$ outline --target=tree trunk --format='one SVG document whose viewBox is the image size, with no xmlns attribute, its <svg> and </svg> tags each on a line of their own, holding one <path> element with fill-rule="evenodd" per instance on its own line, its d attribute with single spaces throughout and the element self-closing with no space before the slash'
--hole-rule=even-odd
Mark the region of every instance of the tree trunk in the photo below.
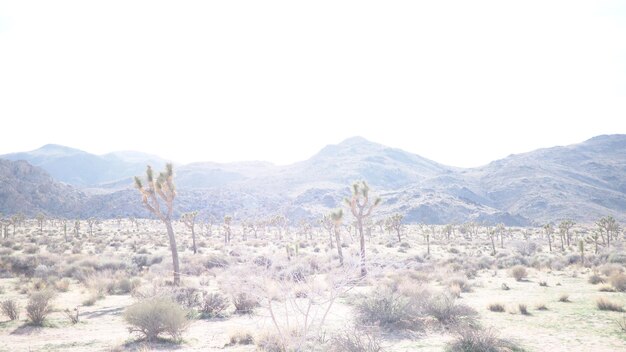
<svg viewBox="0 0 626 352">
<path fill-rule="evenodd" d="M 363 277 L 367 275 L 366 265 L 365 264 L 365 237 L 364 237 L 362 221 L 360 218 L 357 223 L 358 230 L 360 239 L 360 248 L 361 270 L 361 276 Z"/>
<path fill-rule="evenodd" d="M 399 242 L 401 242 L 401 232 L 399 228 L 397 229 L 396 229 Z"/>
<path fill-rule="evenodd" d="M 172 256 L 172 260 L 174 273 L 174 285 L 179 286 L 180 284 L 180 274 L 179 263 L 178 252 L 174 232 L 171 223 L 170 219 L 164 219 L 163 221 L 165 224 L 167 229 L 170 247 Z"/>
<path fill-rule="evenodd" d="M 495 256 L 496 252 L 495 243 L 494 235 L 490 236 L 491 237 L 492 249 L 492 256 Z"/>
<path fill-rule="evenodd" d="M 552 247 L 551 238 L 551 234 L 548 234 L 549 250 L 551 253 L 552 251 Z"/>
<path fill-rule="evenodd" d="M 193 250 L 194 254 L 197 254 L 197 248 L 196 243 L 195 230 L 193 225 L 191 226 L 192 238 L 192 242 Z"/>
<path fill-rule="evenodd" d="M 338 226 L 336 226 L 335 229 L 335 239 L 337 247 L 339 259 L 340 261 L 340 265 L 343 266 L 343 257 L 341 243 L 340 234 Z"/>
<path fill-rule="evenodd" d="M 330 249 L 331 249 L 335 248 L 333 246 L 333 240 L 332 231 L 333 230 L 329 231 L 329 239 Z"/>
</svg>

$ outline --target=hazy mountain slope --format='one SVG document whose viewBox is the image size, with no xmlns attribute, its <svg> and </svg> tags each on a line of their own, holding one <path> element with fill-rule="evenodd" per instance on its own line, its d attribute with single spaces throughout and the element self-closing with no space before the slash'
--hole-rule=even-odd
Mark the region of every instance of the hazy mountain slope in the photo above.
<svg viewBox="0 0 626 352">
<path fill-rule="evenodd" d="M 84 194 L 67 185 L 54 181 L 50 175 L 40 168 L 31 165 L 24 161 L 12 161 L 0 159 L 0 212 L 7 214 L 14 214 L 20 212 L 28 216 L 33 216 L 40 212 L 54 216 L 76 216 L 81 211 L 83 202 L 87 199 Z"/>
<path fill-rule="evenodd" d="M 116 152 L 100 156 L 88 153 L 80 150 L 52 144 L 49 144 L 32 151 L 2 155 L 0 158 L 10 160 L 24 160 L 35 166 L 43 168 L 58 181 L 81 187 L 93 186 L 133 176 L 145 171 L 145 167 L 149 163 L 156 167 L 163 167 L 166 161 L 151 155 L 134 152 Z"/>
<path fill-rule="evenodd" d="M 374 191 L 383 196 L 383 203 L 378 211 L 379 216 L 396 212 L 402 212 L 410 222 L 434 223 L 463 222 L 472 220 L 490 223 L 503 222 L 508 225 L 539 224 L 569 218 L 579 221 L 592 221 L 609 213 L 626 222 L 626 135 L 597 136 L 582 143 L 561 147 L 542 149 L 501 159 L 479 168 L 463 169 L 445 166 L 413 154 L 381 145 L 356 137 L 326 147 L 308 160 L 285 166 L 278 166 L 262 162 L 248 162 L 224 164 L 207 162 L 175 166 L 175 180 L 179 191 L 176 203 L 176 213 L 193 210 L 219 218 L 224 215 L 261 217 L 283 212 L 294 221 L 300 218 L 313 218 L 343 204 L 341 200 L 349 194 L 349 185 L 353 180 L 366 179 Z M 145 164 L 163 162 L 160 158 L 136 152 L 121 152 L 96 156 L 71 148 L 49 145 L 32 152 L 11 154 L 13 158 L 30 158 L 34 162 L 62 174 L 62 180 L 96 181 L 91 174 L 105 175 L 107 179 L 124 174 L 123 178 L 89 187 L 83 186 L 92 195 L 86 196 L 71 187 L 56 183 L 40 169 L 20 164 L 21 172 L 7 170 L 0 191 L 4 198 L 4 212 L 24 211 L 28 208 L 45 210 L 51 213 L 103 217 L 132 216 L 147 216 L 132 185 L 132 176 L 145 174 Z M 33 189 L 51 189 L 49 198 L 62 200 L 63 205 L 58 205 L 46 198 L 26 197 Z M 29 183 L 26 175 L 32 172 L 34 180 Z M 64 198 L 60 196 L 65 192 L 71 196 Z M 6 199 L 15 199 L 13 204 Z"/>
<path fill-rule="evenodd" d="M 568 218 L 591 219 L 610 214 L 623 218 L 626 210 L 626 136 L 621 135 L 595 137 L 583 143 L 562 147 L 549 148 L 512 156 L 491 163 L 484 167 L 468 171 L 468 184 L 472 184 L 494 207 L 538 221 L 545 221 Z"/>
</svg>

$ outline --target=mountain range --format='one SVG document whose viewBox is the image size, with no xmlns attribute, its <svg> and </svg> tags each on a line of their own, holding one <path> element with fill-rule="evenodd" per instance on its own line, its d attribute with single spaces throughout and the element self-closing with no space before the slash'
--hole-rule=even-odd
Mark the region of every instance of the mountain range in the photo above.
<svg viewBox="0 0 626 352">
<path fill-rule="evenodd" d="M 589 222 L 606 215 L 611 215 L 622 221 L 626 221 L 626 135 L 602 135 L 574 145 L 554 147 L 509 156 L 477 168 L 461 168 L 443 165 L 415 154 L 378 144 L 359 137 L 350 138 L 338 144 L 326 146 L 309 159 L 282 167 L 266 162 L 215 163 L 203 162 L 182 165 L 175 163 L 175 182 L 179 191 L 176 203 L 176 213 L 198 209 L 203 216 L 265 217 L 282 212 L 294 222 L 300 219 L 313 219 L 341 205 L 342 199 L 349 194 L 349 185 L 356 180 L 366 180 L 383 201 L 378 213 L 381 217 L 396 212 L 404 214 L 407 222 L 437 224 L 473 221 L 514 225 L 530 225 L 569 219 L 581 222 Z M 95 216 L 104 218 L 124 216 L 148 217 L 136 190 L 132 189 L 132 176 L 144 174 L 147 163 L 159 171 L 167 161 L 157 156 L 129 151 L 97 155 L 59 145 L 46 145 L 36 150 L 0 156 L 0 212 L 33 214 L 43 212 L 52 216 L 79 217 Z"/>
</svg>

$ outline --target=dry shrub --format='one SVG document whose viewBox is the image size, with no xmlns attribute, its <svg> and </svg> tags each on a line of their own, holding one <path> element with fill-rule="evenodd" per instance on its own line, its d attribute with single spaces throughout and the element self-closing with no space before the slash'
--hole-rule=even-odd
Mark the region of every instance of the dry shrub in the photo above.
<svg viewBox="0 0 626 352">
<path fill-rule="evenodd" d="M 538 310 L 543 311 L 548 310 L 548 309 L 545 303 L 539 303 L 534 307 Z"/>
<path fill-rule="evenodd" d="M 50 302 L 54 296 L 54 293 L 51 291 L 41 291 L 37 292 L 33 292 L 30 296 L 26 308 L 28 318 L 32 324 L 37 326 L 41 326 L 45 320 L 48 314 L 51 313 L 52 309 Z"/>
<path fill-rule="evenodd" d="M 139 332 L 149 341 L 154 341 L 160 334 L 166 334 L 170 336 L 175 340 L 180 340 L 182 334 L 189 324 L 185 310 L 173 301 L 163 298 L 153 298 L 135 303 L 126 309 L 124 316 L 125 321 L 132 326 L 128 329 L 132 332 Z"/>
<path fill-rule="evenodd" d="M 203 318 L 209 318 L 222 317 L 224 313 L 223 312 L 228 308 L 229 304 L 228 298 L 220 293 L 205 293 L 200 304 L 200 311 Z"/>
<path fill-rule="evenodd" d="M 520 314 L 525 315 L 530 315 L 529 311 L 528 313 L 527 305 L 525 304 L 520 304 L 522 303 L 518 304 L 518 307 Z"/>
<path fill-rule="evenodd" d="M 367 329 L 360 329 L 355 327 L 351 329 L 342 331 L 331 338 L 329 352 L 381 352 L 384 350 L 381 346 L 379 335 Z"/>
<path fill-rule="evenodd" d="M 621 273 L 625 270 L 624 269 L 621 265 L 617 264 L 605 264 L 599 267 L 599 269 L 600 273 L 605 276 L 608 277 L 612 276 L 614 274 Z"/>
<path fill-rule="evenodd" d="M 286 349 L 281 339 L 277 334 L 272 334 L 266 333 L 259 336 L 255 339 L 256 346 L 260 351 L 271 352 L 286 352 Z"/>
<path fill-rule="evenodd" d="M 362 299 L 356 306 L 358 322 L 364 325 L 375 325 L 387 330 L 420 330 L 423 326 L 419 317 L 420 308 L 416 302 L 400 294 L 389 289 L 378 289 L 372 294 Z"/>
<path fill-rule="evenodd" d="M 616 292 L 616 290 L 613 286 L 609 285 L 602 285 L 597 289 L 601 292 Z"/>
<path fill-rule="evenodd" d="M 528 273 L 525 266 L 520 265 L 516 265 L 510 269 L 510 276 L 516 279 L 516 281 L 521 281 L 527 277 Z"/>
<path fill-rule="evenodd" d="M 601 297 L 596 300 L 597 309 L 607 311 L 624 312 L 623 305 L 609 300 L 607 298 Z"/>
<path fill-rule="evenodd" d="M 457 303 L 454 297 L 451 297 L 444 294 L 432 297 L 425 302 L 425 309 L 426 313 L 436 319 L 440 323 L 446 326 L 463 324 L 468 325 L 474 325 L 477 312 L 472 308 L 466 305 Z"/>
<path fill-rule="evenodd" d="M 60 280 L 57 280 L 54 285 L 58 292 L 67 292 L 69 289 L 70 281 L 68 278 L 64 278 Z"/>
<path fill-rule="evenodd" d="M 238 331 L 236 332 L 230 336 L 230 340 L 229 345 L 249 345 L 254 344 L 254 339 L 252 335 L 248 332 Z"/>
<path fill-rule="evenodd" d="M 19 319 L 19 312 L 20 308 L 18 303 L 14 300 L 13 299 L 10 299 L 0 302 L 0 309 L 4 315 L 5 315 L 12 321 Z"/>
<path fill-rule="evenodd" d="M 596 274 L 592 274 L 588 279 L 588 282 L 593 285 L 604 283 L 605 281 L 600 275 Z"/>
<path fill-rule="evenodd" d="M 572 302 L 569 299 L 569 294 L 565 293 L 563 294 L 561 294 L 558 299 L 559 302 L 563 302 L 567 303 Z"/>
<path fill-rule="evenodd" d="M 449 279 L 447 283 L 448 286 L 458 286 L 461 290 L 463 292 L 472 292 L 472 288 L 470 284 L 466 278 L 464 277 L 456 277 Z"/>
<path fill-rule="evenodd" d="M 490 330 L 480 330 L 468 328 L 458 330 L 458 336 L 446 346 L 446 352 L 512 352 L 516 351 L 521 352 L 524 350 L 511 341 L 498 338 L 494 332 Z"/>
<path fill-rule="evenodd" d="M 614 274 L 610 276 L 609 281 L 610 283 L 617 291 L 622 292 L 626 292 L 626 274 L 622 273 L 614 273 Z"/>
<path fill-rule="evenodd" d="M 503 304 L 499 303 L 491 303 L 488 305 L 488 309 L 493 312 L 503 312 L 505 311 L 505 307 Z"/>
<path fill-rule="evenodd" d="M 235 313 L 240 314 L 252 314 L 255 308 L 259 306 L 259 302 L 257 298 L 245 292 L 238 292 L 232 296 L 232 302 L 235 307 Z"/>
</svg>

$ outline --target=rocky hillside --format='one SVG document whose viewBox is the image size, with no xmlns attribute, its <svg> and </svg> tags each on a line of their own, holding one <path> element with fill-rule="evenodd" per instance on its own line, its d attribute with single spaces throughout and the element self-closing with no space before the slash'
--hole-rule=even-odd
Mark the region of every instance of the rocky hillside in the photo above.
<svg viewBox="0 0 626 352">
<path fill-rule="evenodd" d="M 262 217 L 283 212 L 294 221 L 300 218 L 312 218 L 341 205 L 341 200 L 350 193 L 348 187 L 353 180 L 365 179 L 384 200 L 378 214 L 404 213 L 408 222 L 439 223 L 459 223 L 471 220 L 489 223 L 503 222 L 509 225 L 539 224 L 569 218 L 579 221 L 592 221 L 604 215 L 611 215 L 626 222 L 626 135 L 597 136 L 580 144 L 542 149 L 501 159 L 479 168 L 463 169 L 442 165 L 414 154 L 388 147 L 357 137 L 326 147 L 307 160 L 285 166 L 278 166 L 263 162 L 248 162 L 224 164 L 207 162 L 176 166 L 176 182 L 178 186 L 177 212 L 200 210 L 201 214 L 219 217 L 231 213 L 238 217 Z M 42 170 L 23 163 L 11 163 L 4 161 L 5 165 L 22 165 L 23 171 L 39 175 L 29 186 L 16 179 L 22 177 L 7 171 L 0 192 L 3 212 L 21 211 L 31 213 L 27 208 L 42 209 L 51 214 L 78 214 L 82 216 L 114 217 L 119 216 L 147 216 L 132 185 L 131 176 L 143 174 L 146 162 L 157 166 L 164 160 L 141 153 L 115 153 L 99 156 L 60 146 L 46 146 L 34 152 L 11 154 L 11 158 L 23 158 L 40 166 L 58 179 L 91 194 L 86 196 L 75 188 L 55 182 Z M 70 196 L 59 199 L 63 206 L 38 198 L 25 201 L 29 190 L 39 181 L 51 189 L 50 200 L 64 191 Z"/>
</svg>

